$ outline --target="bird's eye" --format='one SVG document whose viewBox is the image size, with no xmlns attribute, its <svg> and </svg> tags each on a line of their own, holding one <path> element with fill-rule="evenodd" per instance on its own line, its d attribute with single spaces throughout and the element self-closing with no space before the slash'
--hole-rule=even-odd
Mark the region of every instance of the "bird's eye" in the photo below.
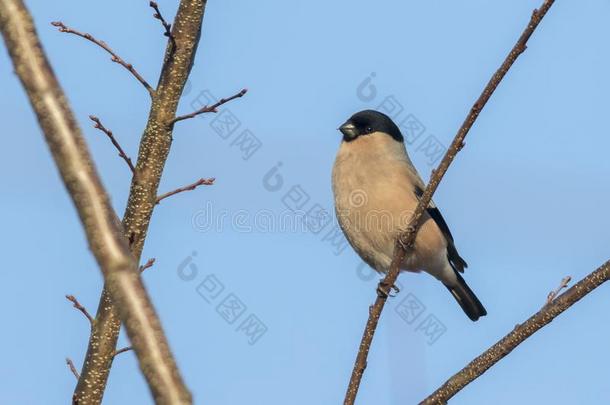
<svg viewBox="0 0 610 405">
<path fill-rule="evenodd" d="M 366 130 L 368 132 L 372 132 L 372 127 L 367 127 Z"/>
</svg>

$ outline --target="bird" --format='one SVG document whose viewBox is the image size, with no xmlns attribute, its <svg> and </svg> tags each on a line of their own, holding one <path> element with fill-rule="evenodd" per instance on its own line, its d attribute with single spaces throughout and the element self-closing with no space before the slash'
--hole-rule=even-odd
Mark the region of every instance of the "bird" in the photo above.
<svg viewBox="0 0 610 405">
<path fill-rule="evenodd" d="M 387 273 L 391 264 L 396 239 L 405 231 L 424 191 L 425 185 L 408 155 L 404 138 L 398 126 L 384 113 L 373 110 L 363 110 L 352 115 L 338 130 L 343 134 L 332 170 L 332 186 L 337 220 L 350 245 L 365 262 L 379 273 Z M 487 315 L 487 311 L 461 275 L 468 265 L 458 252 L 452 235 L 447 224 L 436 205 L 431 201 L 424 214 L 412 248 L 401 265 L 401 270 L 418 273 L 424 271 L 439 280 L 450 292 L 467 316 L 473 321 Z"/>
</svg>

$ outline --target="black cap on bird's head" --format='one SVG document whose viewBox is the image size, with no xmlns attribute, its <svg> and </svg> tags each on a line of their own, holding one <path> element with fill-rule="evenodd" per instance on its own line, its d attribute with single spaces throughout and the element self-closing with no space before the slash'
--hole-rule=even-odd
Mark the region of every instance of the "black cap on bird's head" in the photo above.
<svg viewBox="0 0 610 405">
<path fill-rule="evenodd" d="M 398 142 L 404 142 L 404 139 L 400 131 L 400 130 L 390 117 L 380 112 L 373 110 L 364 110 L 355 114 L 346 121 L 339 129 L 343 135 L 343 139 L 346 143 L 354 140 L 361 136 L 368 135 L 377 132 L 385 133 Z"/>
</svg>

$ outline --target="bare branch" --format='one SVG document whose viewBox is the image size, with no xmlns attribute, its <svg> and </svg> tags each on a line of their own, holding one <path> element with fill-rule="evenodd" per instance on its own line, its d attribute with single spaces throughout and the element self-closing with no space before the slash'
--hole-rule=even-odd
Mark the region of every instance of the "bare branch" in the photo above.
<svg viewBox="0 0 610 405">
<path fill-rule="evenodd" d="M 153 16 L 156 19 L 160 21 L 165 30 L 164 35 L 170 39 L 171 39 L 175 46 L 175 40 L 171 32 L 171 24 L 166 21 L 161 13 L 157 3 L 153 1 L 150 1 L 149 6 L 154 9 L 155 13 Z"/>
<path fill-rule="evenodd" d="M 480 96 L 473 106 L 437 169 L 433 171 L 431 178 L 411 218 L 405 233 L 398 238 L 395 246 L 393 259 L 389 270 L 384 279 L 379 283 L 377 299 L 369 311 L 369 317 L 365 328 L 343 405 L 353 405 L 366 367 L 368 355 L 378 322 L 390 291 L 394 285 L 400 272 L 400 268 L 407 254 L 411 249 L 421 222 L 422 216 L 439 184 L 456 155 L 464 146 L 464 140 L 484 107 L 502 80 L 516 60 L 524 52 L 529 39 L 555 0 L 546 0 L 541 8 L 533 12 L 531 19 L 521 36 L 504 61 L 488 83 Z"/>
<path fill-rule="evenodd" d="M 571 280 L 571 276 L 565 276 L 561 281 L 560 285 L 554 290 L 549 293 L 547 297 L 545 305 L 549 305 L 550 304 L 554 301 L 561 291 L 563 289 L 568 287 L 569 283 Z"/>
<path fill-rule="evenodd" d="M 117 54 L 103 41 L 97 39 L 90 34 L 81 32 L 68 27 L 62 21 L 56 21 L 51 23 L 54 26 L 58 28 L 60 32 L 73 34 L 88 40 L 99 46 L 111 55 L 111 60 L 114 62 L 119 64 L 129 71 L 146 89 L 152 97 L 154 95 L 155 91 L 143 77 L 137 71 L 132 64 L 126 62 Z"/>
<path fill-rule="evenodd" d="M 127 333 L 133 345 L 142 371 L 152 392 L 155 402 L 162 404 L 192 404 L 192 398 L 182 379 L 157 315 L 140 277 L 136 260 L 130 250 L 122 228 L 110 204 L 108 195 L 102 185 L 79 127 L 67 102 L 67 98 L 52 70 L 38 37 L 31 17 L 22 0 L 1 0 L 0 5 L 0 28 L 16 72 L 29 98 L 63 181 L 80 217 L 90 248 L 103 274 L 112 302 L 116 305 L 120 319 L 126 327 Z M 187 0 L 192 4 L 198 0 Z"/>
<path fill-rule="evenodd" d="M 132 351 L 134 349 L 130 346 L 128 346 L 115 351 L 114 356 L 115 358 L 118 354 L 119 355 L 128 351 Z"/>
<path fill-rule="evenodd" d="M 219 107 L 237 98 L 241 98 L 247 93 L 248 89 L 243 89 L 231 97 L 221 99 L 213 105 L 207 106 L 207 105 L 196 111 L 192 113 L 176 117 L 170 121 L 169 125 L 171 126 L 180 121 L 193 118 L 201 114 L 208 113 L 217 113 Z"/>
<path fill-rule="evenodd" d="M 174 190 L 158 196 L 156 200 L 156 204 L 159 204 L 163 200 L 174 195 L 182 192 L 195 190 L 198 187 L 204 185 L 208 186 L 214 184 L 215 178 L 206 179 L 202 178 L 197 181 L 191 184 Z"/>
<path fill-rule="evenodd" d="M 77 299 L 72 295 L 66 295 L 65 298 L 73 303 L 73 307 L 80 311 L 88 320 L 91 326 L 92 325 L 93 325 L 95 321 L 94 319 L 89 313 L 85 307 L 81 305 Z"/>
<path fill-rule="evenodd" d="M 80 377 L 80 375 L 75 367 L 73 362 L 70 358 L 66 358 L 66 363 L 72 373 L 76 378 L 78 380 Z"/>
<path fill-rule="evenodd" d="M 154 258 L 150 258 L 145 264 L 140 266 L 139 268 L 139 272 L 141 273 L 150 268 L 154 265 L 155 261 L 155 259 Z"/>
<path fill-rule="evenodd" d="M 423 405 L 444 404 L 457 393 L 510 353 L 512 350 L 577 302 L 602 284 L 610 280 L 610 260 L 570 288 L 523 323 L 518 325 L 507 335 L 501 339 L 448 380 L 432 394 L 420 403 Z"/>
<path fill-rule="evenodd" d="M 127 206 L 122 223 L 125 235 L 129 240 L 133 257 L 139 262 L 153 213 L 159 185 L 165 163 L 171 148 L 172 140 L 172 128 L 167 125 L 168 120 L 176 115 L 177 107 L 192 67 L 196 50 L 200 39 L 204 11 L 206 4 L 206 0 L 181 0 L 172 27 L 172 37 L 176 40 L 176 45 L 169 39 L 166 48 L 165 55 L 157 87 L 140 144 L 136 168 L 155 168 L 151 170 L 139 170 L 132 180 Z M 101 404 L 112 365 L 121 326 L 120 312 L 121 308 L 111 296 L 110 284 L 106 282 L 99 301 L 96 317 L 96 323 L 90 335 L 86 356 L 74 397 L 82 403 Z M 153 392 L 156 400 L 157 393 Z M 149 372 L 144 370 L 145 375 Z"/>
<path fill-rule="evenodd" d="M 112 131 L 109 130 L 103 125 L 98 117 L 91 115 L 89 117 L 94 123 L 94 128 L 98 129 L 104 133 L 105 133 L 119 153 L 119 155 L 127 164 L 133 175 L 135 175 L 136 171 L 134 166 L 130 157 L 127 156 L 122 148 L 114 136 Z"/>
</svg>

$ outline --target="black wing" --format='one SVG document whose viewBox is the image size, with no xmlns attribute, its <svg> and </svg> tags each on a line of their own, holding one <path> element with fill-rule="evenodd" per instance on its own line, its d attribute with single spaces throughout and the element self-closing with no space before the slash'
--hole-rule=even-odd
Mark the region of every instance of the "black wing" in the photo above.
<svg viewBox="0 0 610 405">
<path fill-rule="evenodd" d="M 429 206 L 426 211 L 434 221 L 444 235 L 447 242 L 447 255 L 450 262 L 454 269 L 460 272 L 464 272 L 464 269 L 468 267 L 468 266 L 464 259 L 459 255 L 455 246 L 453 237 L 445 220 L 439 210 L 436 206 Z M 424 190 L 417 186 L 416 185 L 415 190 L 416 195 L 420 198 L 423 194 Z"/>
</svg>

